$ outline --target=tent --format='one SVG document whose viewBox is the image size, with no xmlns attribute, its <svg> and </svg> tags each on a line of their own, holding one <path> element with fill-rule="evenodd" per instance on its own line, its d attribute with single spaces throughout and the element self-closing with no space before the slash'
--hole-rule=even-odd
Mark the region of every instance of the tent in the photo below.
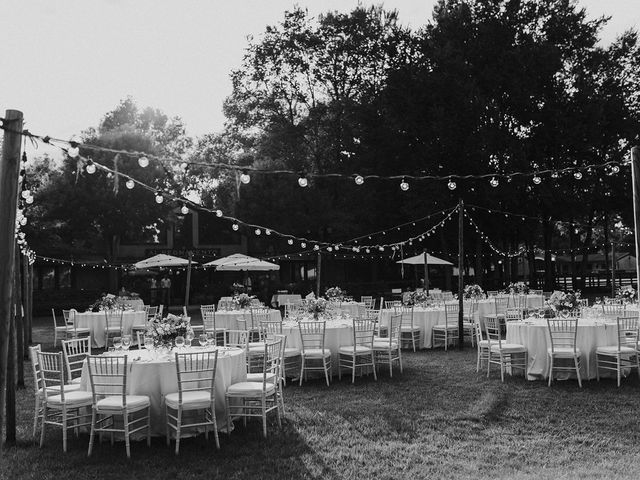
<svg viewBox="0 0 640 480">
<path fill-rule="evenodd" d="M 216 271 L 266 271 L 279 270 L 280 266 L 276 264 L 241 254 L 235 254 L 225 257 L 204 264 L 205 267 L 212 266 L 216 268 Z"/>
<path fill-rule="evenodd" d="M 453 265 L 452 263 L 429 254 L 426 251 L 421 254 L 415 256 L 400 260 L 395 263 L 405 264 L 420 265 L 424 265 L 425 290 L 428 295 L 429 290 L 428 271 L 428 265 Z"/>
<path fill-rule="evenodd" d="M 133 265 L 137 269 L 161 268 L 172 267 L 187 267 L 187 278 L 186 282 L 184 303 L 185 309 L 188 305 L 191 279 L 191 265 L 194 263 L 198 263 L 192 260 L 192 254 L 189 252 L 189 258 L 185 259 L 165 254 L 158 254 L 154 256 L 136 263 Z"/>
</svg>

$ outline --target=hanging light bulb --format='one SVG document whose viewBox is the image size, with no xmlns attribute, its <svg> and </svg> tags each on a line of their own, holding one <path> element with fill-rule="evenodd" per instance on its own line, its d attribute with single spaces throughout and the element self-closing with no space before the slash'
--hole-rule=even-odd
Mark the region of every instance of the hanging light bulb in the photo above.
<svg viewBox="0 0 640 480">
<path fill-rule="evenodd" d="M 360 175 L 356 175 L 355 180 L 356 185 L 362 185 L 364 182 L 364 178 Z"/>
<path fill-rule="evenodd" d="M 144 168 L 148 166 L 149 164 L 149 160 L 147 157 L 143 156 L 138 159 L 138 163 L 140 167 Z"/>
<path fill-rule="evenodd" d="M 307 178 L 303 175 L 302 175 L 298 178 L 298 182 L 299 186 L 303 188 L 308 186 L 308 182 Z"/>
<path fill-rule="evenodd" d="M 86 172 L 89 174 L 94 174 L 96 171 L 96 167 L 92 160 L 89 160 L 86 167 Z"/>
<path fill-rule="evenodd" d="M 27 188 L 21 192 L 21 196 L 24 200 L 25 199 L 31 196 L 31 193 L 29 189 Z"/>
<path fill-rule="evenodd" d="M 306 242 L 301 242 L 301 248 L 306 248 L 307 244 L 306 246 Z"/>
<path fill-rule="evenodd" d="M 409 189 L 409 185 L 406 181 L 405 178 L 403 178 L 400 184 L 400 187 L 402 191 L 406 191 Z"/>
<path fill-rule="evenodd" d="M 365 248 L 367 249 L 365 250 L 367 254 L 370 253 L 370 249 L 369 248 Z"/>
<path fill-rule="evenodd" d="M 557 171 L 553 171 L 555 172 L 552 172 L 551 176 L 552 178 L 557 179 L 559 177 L 559 173 Z"/>
<path fill-rule="evenodd" d="M 620 169 L 621 168 L 617 165 L 613 165 L 611 168 L 611 172 L 612 174 L 616 174 L 619 173 Z"/>
<path fill-rule="evenodd" d="M 238 231 L 239 229 L 239 225 L 235 223 L 232 225 L 232 229 L 235 231 Z"/>
<path fill-rule="evenodd" d="M 318 251 L 320 249 L 319 245 L 315 244 L 317 245 L 314 245 L 313 249 L 316 251 Z"/>
<path fill-rule="evenodd" d="M 135 183 L 132 179 L 128 179 L 125 184 L 126 188 L 131 190 L 132 189 L 134 188 L 135 184 Z"/>
<path fill-rule="evenodd" d="M 447 186 L 451 191 L 455 190 L 457 186 L 455 182 L 451 179 L 449 179 Z"/>
<path fill-rule="evenodd" d="M 328 248 L 327 246 L 327 251 L 330 252 L 334 251 L 333 250 L 333 249 L 330 245 Z"/>
<path fill-rule="evenodd" d="M 578 180 L 582 179 L 583 175 L 582 172 L 578 171 L 577 170 L 574 174 L 574 178 Z"/>
<path fill-rule="evenodd" d="M 223 216 L 223 212 L 222 211 L 218 209 L 217 211 L 216 209 L 216 215 L 217 217 L 221 217 Z"/>
<path fill-rule="evenodd" d="M 77 158 L 79 155 L 79 149 L 76 143 L 74 142 L 73 141 L 70 145 L 70 146 L 67 151 L 69 157 L 73 158 Z"/>
<path fill-rule="evenodd" d="M 379 251 L 383 252 L 384 250 L 384 246 L 380 246 L 379 249 Z"/>
<path fill-rule="evenodd" d="M 262 232 L 261 231 L 259 228 L 256 228 L 255 231 L 255 235 L 259 236 L 259 234 L 260 236 Z"/>
<path fill-rule="evenodd" d="M 293 245 L 294 242 L 293 239 L 288 239 L 288 241 L 287 241 L 289 245 Z"/>
<path fill-rule="evenodd" d="M 28 204 L 32 204 L 34 201 L 34 197 L 32 196 L 30 196 L 26 198 L 25 201 Z"/>
<path fill-rule="evenodd" d="M 271 235 L 272 231 L 271 233 L 271 230 L 267 229 L 266 228 L 265 233 L 267 236 Z"/>
<path fill-rule="evenodd" d="M 20 220 L 20 224 L 21 226 L 25 226 L 27 223 L 27 217 L 22 217 Z"/>
<path fill-rule="evenodd" d="M 155 199 L 156 203 L 161 204 L 163 203 L 164 199 L 163 195 L 158 191 L 156 194 Z"/>
<path fill-rule="evenodd" d="M 494 187 L 498 187 L 499 183 L 498 179 L 497 179 L 494 177 L 492 177 L 489 183 L 490 183 L 491 187 L 496 188 Z"/>
<path fill-rule="evenodd" d="M 189 210 L 185 203 L 184 205 L 183 203 L 182 209 L 181 207 L 181 212 L 183 215 L 187 215 L 189 212 Z"/>
<path fill-rule="evenodd" d="M 246 184 L 250 183 L 251 178 L 247 172 L 248 171 L 243 171 L 241 175 L 240 174 L 240 179 L 241 183 Z"/>
<path fill-rule="evenodd" d="M 532 180 L 534 184 L 538 185 L 540 184 L 542 180 L 540 176 L 536 174 L 533 178 Z"/>
</svg>

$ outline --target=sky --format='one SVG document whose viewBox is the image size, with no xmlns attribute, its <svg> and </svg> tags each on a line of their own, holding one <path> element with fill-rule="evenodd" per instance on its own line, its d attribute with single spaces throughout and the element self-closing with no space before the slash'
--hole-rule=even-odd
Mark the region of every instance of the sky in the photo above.
<svg viewBox="0 0 640 480">
<path fill-rule="evenodd" d="M 385 8 L 398 10 L 401 23 L 416 29 L 430 21 L 434 0 L 158 0 L 22 0 L 3 4 L 3 40 L 0 50 L 3 68 L 0 77 L 0 115 L 8 108 L 24 112 L 25 125 L 32 133 L 66 139 L 91 126 L 97 126 L 104 114 L 117 106 L 121 99 L 131 95 L 141 107 L 151 106 L 160 109 L 170 116 L 180 116 L 186 123 L 188 134 L 195 136 L 222 130 L 224 122 L 223 101 L 231 92 L 230 72 L 240 66 L 249 35 L 259 37 L 267 25 L 273 25 L 282 20 L 284 11 L 297 5 L 307 9 L 311 15 L 334 10 L 348 12 L 358 5 L 384 4 Z M 604 44 L 611 43 L 617 35 L 629 28 L 640 28 L 640 5 L 637 0 L 578 0 L 579 5 L 586 8 L 590 18 L 606 15 L 613 17 L 602 34 Z"/>
</svg>

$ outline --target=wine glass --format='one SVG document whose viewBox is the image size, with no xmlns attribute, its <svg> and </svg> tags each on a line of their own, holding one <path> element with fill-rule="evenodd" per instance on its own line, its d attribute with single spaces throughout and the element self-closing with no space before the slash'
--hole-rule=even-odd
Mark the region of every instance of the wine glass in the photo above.
<svg viewBox="0 0 640 480">
<path fill-rule="evenodd" d="M 203 347 L 207 345 L 207 341 L 208 339 L 206 334 L 200 334 L 198 339 L 201 346 L 203 346 Z"/>
<path fill-rule="evenodd" d="M 118 336 L 113 338 L 113 345 L 116 350 L 121 350 L 122 348 L 122 337 L 121 337 Z"/>
<path fill-rule="evenodd" d="M 187 347 L 191 347 L 192 342 L 195 337 L 195 336 L 192 330 L 189 330 L 186 334 L 185 338 Z"/>
<path fill-rule="evenodd" d="M 131 335 L 124 335 L 122 338 L 122 348 L 126 351 L 128 351 L 131 345 L 132 341 Z"/>
<path fill-rule="evenodd" d="M 185 338 L 182 336 L 177 336 L 175 339 L 175 344 L 178 349 L 181 349 L 185 344 Z"/>
<path fill-rule="evenodd" d="M 152 336 L 150 335 L 145 335 L 144 338 L 144 347 L 149 350 L 153 348 L 154 344 L 154 340 Z"/>
<path fill-rule="evenodd" d="M 207 332 L 206 335 L 206 342 L 207 346 L 212 346 L 216 344 L 215 334 L 212 332 Z"/>
</svg>

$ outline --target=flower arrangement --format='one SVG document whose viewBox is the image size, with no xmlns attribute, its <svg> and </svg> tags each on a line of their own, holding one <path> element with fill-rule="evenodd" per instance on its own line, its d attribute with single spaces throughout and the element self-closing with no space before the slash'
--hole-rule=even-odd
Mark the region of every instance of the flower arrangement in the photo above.
<svg viewBox="0 0 640 480">
<path fill-rule="evenodd" d="M 484 291 L 479 285 L 475 284 L 471 284 L 464 287 L 463 294 L 465 299 L 479 299 L 484 297 Z"/>
<path fill-rule="evenodd" d="M 555 291 L 551 296 L 547 302 L 549 306 L 557 312 L 565 312 L 577 309 L 580 305 L 580 292 L 569 291 L 565 293 L 559 291 Z"/>
<path fill-rule="evenodd" d="M 325 295 L 327 299 L 332 300 L 342 301 L 345 295 L 345 292 L 339 287 L 335 286 L 335 287 L 328 288 L 325 292 Z"/>
<path fill-rule="evenodd" d="M 417 292 L 419 291 L 413 291 L 415 292 L 410 292 L 408 296 L 404 299 L 404 304 L 409 306 L 425 304 L 428 302 L 429 298 L 427 294 L 423 291 Z"/>
<path fill-rule="evenodd" d="M 101 311 L 110 310 L 114 309 L 118 307 L 118 303 L 114 294 L 103 294 L 102 297 L 89 306 L 89 308 L 92 312 L 96 312 Z"/>
<path fill-rule="evenodd" d="M 518 294 L 528 294 L 529 292 L 529 286 L 527 285 L 523 282 L 512 282 L 506 287 L 504 291 L 505 293 L 513 295 Z"/>
<path fill-rule="evenodd" d="M 239 283 L 235 282 L 231 285 L 231 287 L 230 288 L 234 295 L 235 296 L 236 296 L 247 291 L 246 290 L 245 286 Z"/>
<path fill-rule="evenodd" d="M 157 318 L 151 321 L 147 329 L 146 334 L 153 337 L 155 346 L 172 346 L 177 336 L 185 336 L 188 332 L 192 330 L 190 323 L 183 318 L 169 313 L 166 318 Z"/>
<path fill-rule="evenodd" d="M 304 301 L 304 307 L 308 313 L 311 313 L 317 319 L 319 315 L 325 312 L 327 307 L 327 301 L 323 298 L 316 299 L 308 299 Z"/>
<path fill-rule="evenodd" d="M 255 297 L 249 295 L 245 293 L 240 293 L 242 294 L 235 295 L 233 298 L 233 302 L 241 309 L 245 309 L 250 307 L 252 303 L 252 301 Z"/>
<path fill-rule="evenodd" d="M 636 301 L 637 297 L 637 293 L 635 289 L 631 286 L 626 286 L 618 289 L 616 293 L 616 298 L 621 300 L 625 303 L 630 303 Z"/>
</svg>

